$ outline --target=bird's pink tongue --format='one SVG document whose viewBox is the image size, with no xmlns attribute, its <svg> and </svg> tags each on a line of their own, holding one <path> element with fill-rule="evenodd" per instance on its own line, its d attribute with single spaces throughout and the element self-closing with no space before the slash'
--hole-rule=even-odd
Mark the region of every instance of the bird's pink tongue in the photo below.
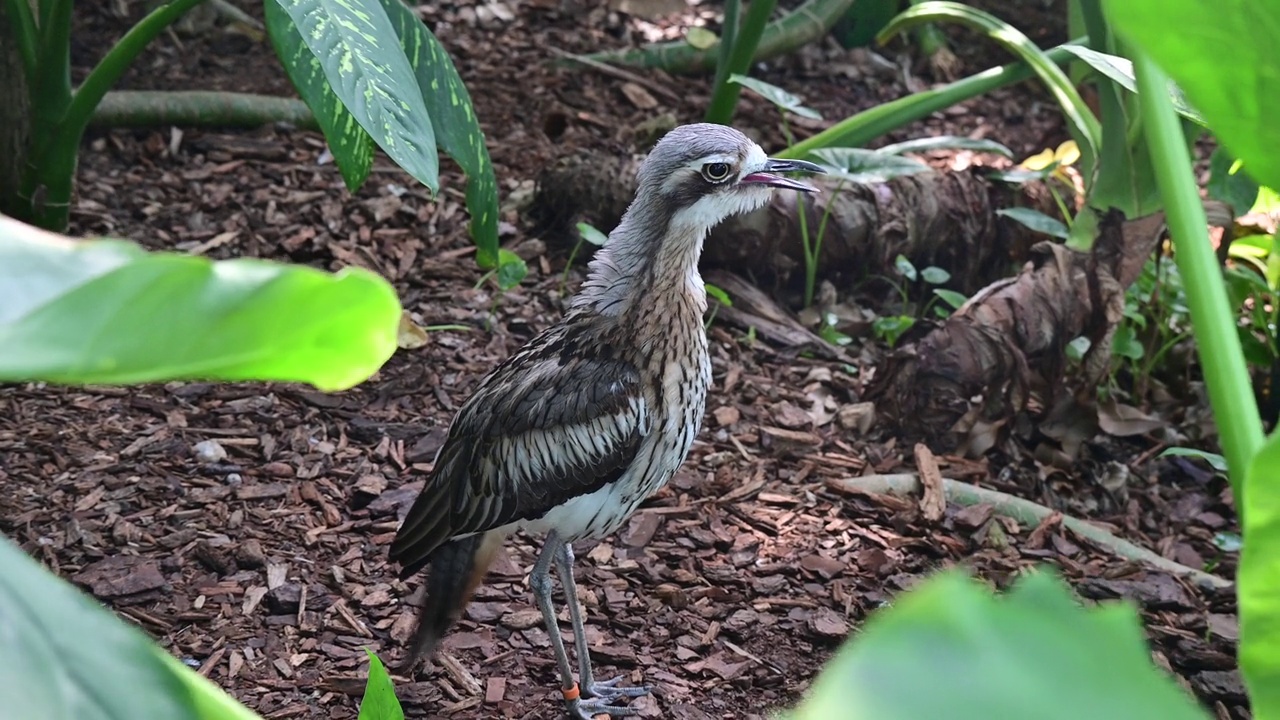
<svg viewBox="0 0 1280 720">
<path fill-rule="evenodd" d="M 816 192 L 817 188 L 807 184 L 778 175 L 765 172 L 758 172 L 748 174 L 741 179 L 740 184 L 760 184 L 774 187 L 783 188 L 806 192 Z"/>
</svg>

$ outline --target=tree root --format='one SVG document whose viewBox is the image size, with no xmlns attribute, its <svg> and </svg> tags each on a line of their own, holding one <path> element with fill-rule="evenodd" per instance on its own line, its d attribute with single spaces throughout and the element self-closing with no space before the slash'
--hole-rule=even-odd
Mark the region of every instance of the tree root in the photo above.
<svg viewBox="0 0 1280 720">
<path fill-rule="evenodd" d="M 241 93 L 216 91 L 113 91 L 106 94 L 94 113 L 91 125 L 98 127 L 150 127 L 172 125 L 188 127 L 254 127 L 281 122 L 289 123 L 301 129 L 318 130 L 314 116 L 303 101 L 296 99 Z"/>
<path fill-rule="evenodd" d="M 1170 560 L 1080 519 L 1063 515 L 1061 524 L 1076 534 L 1122 558 L 1145 563 L 1160 570 L 1191 580 L 1203 588 L 1224 589 L 1232 587 L 1233 582 Z M 963 507 L 985 503 L 991 504 L 997 513 L 1027 525 L 1036 525 L 1055 511 L 1040 504 L 999 491 L 983 488 L 944 477 L 943 482 L 947 500 Z M 907 496 L 920 492 L 921 486 L 918 476 L 912 473 L 829 479 L 824 482 L 831 489 L 844 493 Z"/>
<path fill-rule="evenodd" d="M 752 61 L 757 62 L 787 54 L 826 35 L 842 15 L 854 5 L 855 0 L 809 0 L 789 14 L 766 26 Z M 594 53 L 583 57 L 596 61 L 642 68 L 659 68 L 675 74 L 695 74 L 713 69 L 719 54 L 719 42 L 701 51 L 683 40 L 679 40 L 635 49 Z M 565 57 L 556 64 L 572 64 L 573 60 Z"/>
</svg>

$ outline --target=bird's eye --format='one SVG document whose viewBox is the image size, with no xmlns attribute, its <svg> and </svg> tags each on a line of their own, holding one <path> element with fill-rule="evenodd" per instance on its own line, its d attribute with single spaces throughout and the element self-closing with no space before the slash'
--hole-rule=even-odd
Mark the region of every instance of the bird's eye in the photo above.
<svg viewBox="0 0 1280 720">
<path fill-rule="evenodd" d="M 705 179 L 710 182 L 717 183 L 725 180 L 729 177 L 731 170 L 730 166 L 726 163 L 720 162 L 706 163 L 702 168 L 702 173 Z"/>
</svg>

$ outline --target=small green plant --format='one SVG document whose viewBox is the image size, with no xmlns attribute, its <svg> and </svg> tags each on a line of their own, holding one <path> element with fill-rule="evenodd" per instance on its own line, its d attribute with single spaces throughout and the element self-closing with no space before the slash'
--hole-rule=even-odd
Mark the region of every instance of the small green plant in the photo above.
<svg viewBox="0 0 1280 720">
<path fill-rule="evenodd" d="M 566 265 L 561 278 L 560 289 L 562 296 L 565 292 L 569 273 L 577 256 L 581 249 L 584 242 L 588 243 L 598 248 L 603 246 L 607 240 L 607 235 L 588 223 L 580 222 L 576 225 L 579 235 L 566 261 Z"/>
<path fill-rule="evenodd" d="M 950 281 L 950 274 L 942 268 L 931 266 L 919 270 L 904 255 L 898 255 L 894 262 L 895 269 L 902 278 L 901 282 L 882 276 L 878 277 L 889 283 L 898 293 L 903 313 L 878 317 L 873 323 L 873 331 L 876 337 L 892 347 L 897 345 L 898 340 L 918 322 L 931 312 L 938 318 L 944 318 L 964 304 L 966 298 L 960 293 L 940 287 Z M 931 289 L 929 297 L 920 305 L 912 303 L 911 287 L 921 285 Z"/>
<path fill-rule="evenodd" d="M 732 301 L 729 295 L 722 288 L 710 283 L 704 283 L 705 291 L 708 296 L 715 303 L 711 305 L 709 314 L 705 321 L 704 327 L 709 328 L 714 320 L 718 312 L 720 307 L 732 307 Z"/>
</svg>

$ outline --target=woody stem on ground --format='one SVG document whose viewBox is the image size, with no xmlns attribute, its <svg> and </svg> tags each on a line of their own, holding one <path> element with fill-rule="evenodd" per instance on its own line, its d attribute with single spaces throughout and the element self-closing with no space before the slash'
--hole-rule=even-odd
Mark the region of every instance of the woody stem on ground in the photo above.
<svg viewBox="0 0 1280 720">
<path fill-rule="evenodd" d="M 1063 515 L 1061 524 L 1074 533 L 1123 558 L 1142 562 L 1172 574 L 1188 578 L 1205 587 L 1226 588 L 1233 584 L 1228 580 L 1172 561 L 1080 519 Z M 1002 492 L 944 478 L 943 485 L 947 501 L 962 506 L 968 506 L 986 503 L 991 505 L 996 513 L 1028 525 L 1040 523 L 1055 511 L 1040 504 Z M 839 492 L 904 496 L 910 496 L 921 491 L 921 481 L 915 473 L 898 474 L 829 479 L 825 481 L 828 487 Z"/>
</svg>

